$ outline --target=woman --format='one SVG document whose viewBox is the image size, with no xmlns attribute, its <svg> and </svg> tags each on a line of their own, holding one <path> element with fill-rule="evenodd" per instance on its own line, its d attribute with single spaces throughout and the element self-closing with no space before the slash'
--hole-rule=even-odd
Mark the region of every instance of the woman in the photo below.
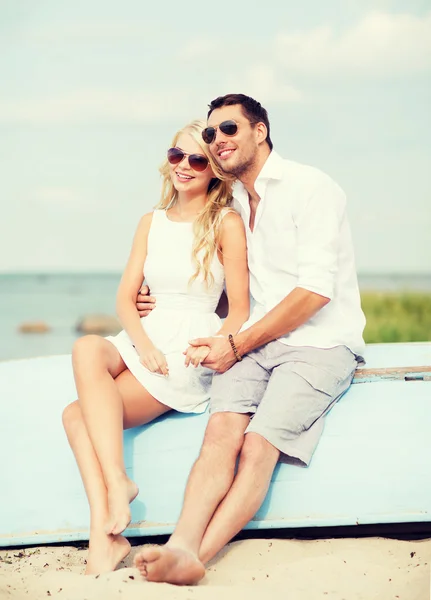
<svg viewBox="0 0 431 600">
<path fill-rule="evenodd" d="M 123 429 L 145 424 L 172 409 L 184 412 L 204 412 L 208 401 L 212 373 L 200 365 L 210 350 L 206 347 L 195 348 L 188 346 L 188 340 L 196 337 L 235 334 L 249 316 L 248 276 L 245 233 L 241 219 L 229 206 L 231 201 L 231 183 L 219 170 L 202 142 L 201 133 L 205 123 L 195 121 L 177 133 L 160 170 L 163 178 L 162 196 L 157 210 L 142 217 L 135 235 L 129 259 L 120 283 L 117 296 L 117 312 L 124 329 L 118 336 L 105 338 L 90 335 L 76 340 L 72 355 L 78 400 L 68 406 L 63 413 L 63 423 L 80 471 L 90 506 L 90 538 L 86 574 L 112 571 L 130 551 L 130 544 L 121 534 L 131 521 L 130 504 L 139 492 L 137 486 L 126 474 L 123 455 Z M 144 277 L 156 298 L 156 307 L 148 317 L 140 319 L 135 302 Z M 229 312 L 223 324 L 214 312 L 225 283 L 229 303 Z"/>
</svg>

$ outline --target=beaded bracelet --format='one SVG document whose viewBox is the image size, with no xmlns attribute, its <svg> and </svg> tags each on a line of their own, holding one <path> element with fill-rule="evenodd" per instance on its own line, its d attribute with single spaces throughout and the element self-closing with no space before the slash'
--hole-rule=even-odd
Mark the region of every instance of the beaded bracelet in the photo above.
<svg viewBox="0 0 431 600">
<path fill-rule="evenodd" d="M 236 347 L 232 334 L 229 334 L 228 338 L 233 351 L 236 359 L 238 361 L 242 361 L 242 358 L 239 354 Z"/>
</svg>

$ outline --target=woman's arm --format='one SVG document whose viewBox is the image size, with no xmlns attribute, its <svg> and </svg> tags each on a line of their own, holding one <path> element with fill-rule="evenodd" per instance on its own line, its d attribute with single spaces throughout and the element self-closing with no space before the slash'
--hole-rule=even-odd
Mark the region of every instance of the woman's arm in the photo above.
<svg viewBox="0 0 431 600">
<path fill-rule="evenodd" d="M 247 262 L 247 246 L 245 230 L 241 217 L 237 213 L 229 212 L 223 219 L 221 228 L 220 241 L 220 246 L 225 274 L 226 291 L 228 302 L 228 313 L 218 334 L 226 336 L 230 333 L 235 335 L 249 316 L 250 307 L 249 290 L 249 274 Z"/>
<path fill-rule="evenodd" d="M 148 235 L 152 220 L 152 213 L 148 213 L 141 218 L 134 238 L 130 255 L 119 285 L 116 302 L 116 311 L 122 326 L 132 341 L 143 363 L 149 370 L 167 375 L 166 361 L 161 353 L 155 347 L 143 328 L 136 306 L 136 298 L 144 277 L 144 265 L 147 254 L 147 245 Z"/>
</svg>

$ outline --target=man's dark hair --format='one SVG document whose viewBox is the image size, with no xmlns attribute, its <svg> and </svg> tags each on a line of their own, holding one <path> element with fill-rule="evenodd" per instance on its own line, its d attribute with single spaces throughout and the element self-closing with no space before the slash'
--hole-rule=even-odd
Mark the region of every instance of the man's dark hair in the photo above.
<svg viewBox="0 0 431 600">
<path fill-rule="evenodd" d="M 244 116 L 252 123 L 259 122 L 263 122 L 267 129 L 267 134 L 266 141 L 272 151 L 273 147 L 273 144 L 270 137 L 270 126 L 267 112 L 258 101 L 244 94 L 226 94 L 228 95 L 218 97 L 209 104 L 208 118 L 214 110 L 224 106 L 241 105 Z"/>
</svg>

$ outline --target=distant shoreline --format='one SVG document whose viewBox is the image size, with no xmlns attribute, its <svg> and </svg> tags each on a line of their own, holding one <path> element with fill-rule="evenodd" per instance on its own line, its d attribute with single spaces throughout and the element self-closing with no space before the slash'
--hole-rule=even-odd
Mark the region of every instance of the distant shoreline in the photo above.
<svg viewBox="0 0 431 600">
<path fill-rule="evenodd" d="M 114 270 L 110 271 L 106 270 L 92 270 L 87 271 L 69 270 L 59 271 L 55 270 L 37 271 L 23 271 L 17 270 L 15 271 L 0 271 L 0 277 L 5 276 L 77 276 L 89 276 L 93 275 L 100 276 L 121 276 L 122 272 L 121 270 Z M 431 271 L 427 272 L 417 271 L 419 272 L 367 272 L 358 272 L 358 277 L 393 277 L 397 278 L 410 277 L 419 277 L 431 278 Z"/>
<path fill-rule="evenodd" d="M 87 315 L 115 315 L 115 299 L 121 275 L 120 271 L 108 272 L 98 272 L 16 273 L 0 274 L 0 330 L 2 334 L 0 341 L 0 360 L 69 353 L 78 335 L 76 325 Z M 359 281 L 361 301 L 367 320 L 365 339 L 369 342 L 402 342 L 431 340 L 431 274 L 373 274 L 360 274 Z M 35 322 L 45 324 L 49 331 L 45 334 L 33 335 L 21 333 L 21 326 L 30 324 L 32 328 Z"/>
<path fill-rule="evenodd" d="M 431 292 L 431 272 L 427 273 L 364 273 L 358 273 L 358 281 L 361 292 Z M 26 272 L 15 271 L 13 272 L 0 272 L 0 284 L 13 284 L 16 282 L 25 283 L 25 281 L 39 283 L 46 281 L 54 282 L 56 279 L 60 282 L 68 281 L 70 282 L 79 280 L 83 282 L 88 282 L 92 280 L 105 281 L 114 283 L 120 280 L 121 275 L 121 271 L 56 271 Z"/>
</svg>

